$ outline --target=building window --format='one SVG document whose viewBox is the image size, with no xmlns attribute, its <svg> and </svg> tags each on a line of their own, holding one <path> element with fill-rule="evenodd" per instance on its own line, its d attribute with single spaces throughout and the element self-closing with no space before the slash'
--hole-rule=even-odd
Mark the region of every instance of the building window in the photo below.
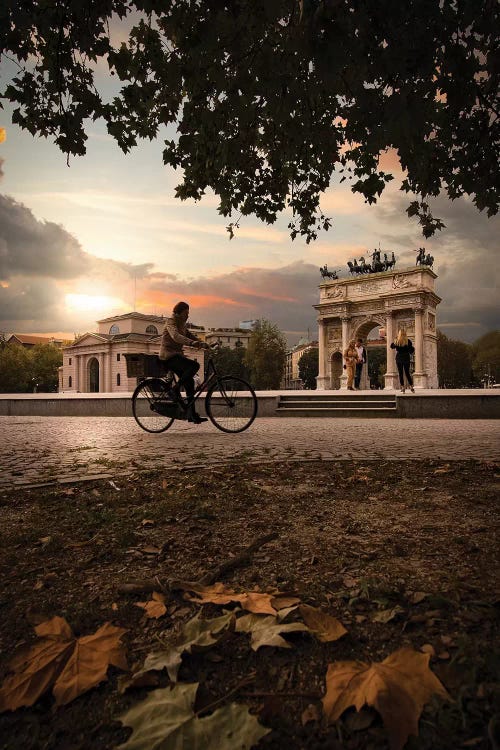
<svg viewBox="0 0 500 750">
<path fill-rule="evenodd" d="M 158 330 L 156 326 L 152 325 L 148 325 L 146 329 L 146 333 L 149 334 L 154 335 L 158 335 Z"/>
<path fill-rule="evenodd" d="M 117 375 L 116 382 L 117 386 L 120 386 L 121 382 L 121 377 L 119 372 Z"/>
<path fill-rule="evenodd" d="M 68 387 L 71 388 L 72 386 L 72 376 L 69 376 L 68 381 Z"/>
<path fill-rule="evenodd" d="M 73 365 L 72 364 L 72 359 L 70 356 L 69 361 L 69 366 Z"/>
<path fill-rule="evenodd" d="M 117 353 L 117 361 L 120 361 L 121 357 L 120 353 Z"/>
<path fill-rule="evenodd" d="M 116 324 L 113 324 L 109 330 L 109 334 L 115 335 L 120 333 L 119 328 Z"/>
</svg>

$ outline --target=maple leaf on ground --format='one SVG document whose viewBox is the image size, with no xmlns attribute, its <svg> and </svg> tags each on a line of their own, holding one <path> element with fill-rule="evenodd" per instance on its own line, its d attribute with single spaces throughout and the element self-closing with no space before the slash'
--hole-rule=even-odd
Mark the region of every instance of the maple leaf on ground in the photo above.
<svg viewBox="0 0 500 750">
<path fill-rule="evenodd" d="M 326 693 L 323 699 L 323 708 L 325 716 L 330 723 L 336 722 L 346 709 L 353 706 L 359 711 L 365 704 L 376 709 L 380 715 L 387 730 L 391 750 L 402 750 L 410 734 L 418 736 L 418 721 L 424 706 L 434 693 L 445 699 L 451 698 L 439 680 L 429 668 L 429 654 L 423 654 L 406 646 L 390 655 L 382 662 L 369 664 L 357 661 L 337 662 L 329 665 L 326 678 Z"/>
<path fill-rule="evenodd" d="M 248 750 L 270 731 L 259 723 L 256 717 L 250 714 L 246 706 L 233 703 L 218 709 L 210 715 L 199 718 L 193 710 L 198 683 L 175 685 L 172 689 L 168 688 L 153 690 L 145 699 L 118 718 L 124 726 L 132 727 L 133 732 L 128 741 L 118 747 L 118 750 L 161 750 L 168 747 L 172 750 L 180 750 L 184 748 L 203 748 L 203 750 Z"/>
<path fill-rule="evenodd" d="M 107 622 L 92 635 L 75 638 L 70 627 L 64 618 L 55 617 L 35 627 L 35 631 L 40 638 L 37 642 L 30 646 L 25 646 L 14 656 L 9 665 L 10 672 L 0 689 L 0 712 L 9 710 L 13 711 L 22 706 L 31 706 L 51 687 L 58 706 L 66 704 L 106 679 L 107 668 L 111 665 L 124 670 L 128 668 L 121 638 L 126 631 Z"/>
<path fill-rule="evenodd" d="M 256 651 L 263 646 L 269 646 L 285 648 L 292 648 L 291 644 L 281 637 L 281 633 L 295 632 L 302 631 L 308 632 L 309 628 L 304 624 L 297 622 L 286 624 L 279 622 L 278 618 L 273 616 L 264 616 L 253 614 L 249 614 L 237 619 L 235 627 L 235 632 L 242 632 L 251 633 L 251 648 Z"/>
<path fill-rule="evenodd" d="M 231 612 L 218 618 L 208 619 L 201 619 L 199 614 L 187 622 L 180 631 L 177 643 L 152 652 L 147 656 L 141 669 L 122 681 L 121 688 L 122 692 L 132 687 L 138 687 L 152 684 L 154 678 L 152 673 L 166 669 L 172 682 L 176 682 L 179 669 L 182 662 L 183 653 L 191 653 L 193 649 L 200 649 L 209 648 L 217 642 L 234 621 L 234 616 Z"/>
<path fill-rule="evenodd" d="M 283 597 L 278 593 L 271 594 L 256 592 L 244 592 L 238 593 L 221 583 L 216 583 L 211 586 L 202 586 L 192 585 L 189 591 L 197 595 L 194 597 L 189 594 L 185 594 L 187 599 L 199 604 L 211 603 L 221 605 L 225 605 L 232 602 L 239 603 L 242 608 L 250 612 L 257 614 L 265 614 L 276 615 L 278 609 L 288 606 L 299 603 L 299 598 Z"/>
<path fill-rule="evenodd" d="M 153 592 L 151 600 L 144 602 L 137 602 L 136 606 L 145 610 L 146 617 L 157 619 L 161 617 L 167 613 L 167 608 L 165 603 L 166 599 L 165 595 L 157 592 Z"/>
<path fill-rule="evenodd" d="M 336 641 L 348 632 L 339 620 L 316 608 L 307 605 L 301 604 L 299 608 L 300 613 L 304 621 L 311 631 L 320 641 L 325 642 Z"/>
</svg>

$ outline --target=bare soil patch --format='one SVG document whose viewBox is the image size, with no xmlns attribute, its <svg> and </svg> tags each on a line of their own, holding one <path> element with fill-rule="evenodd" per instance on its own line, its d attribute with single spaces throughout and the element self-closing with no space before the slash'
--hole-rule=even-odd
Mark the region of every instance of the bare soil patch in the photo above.
<svg viewBox="0 0 500 750">
<path fill-rule="evenodd" d="M 237 590 L 284 591 L 338 618 L 349 631 L 339 642 L 321 643 L 303 632 L 287 635 L 293 649 L 263 648 L 254 653 L 246 636 L 234 633 L 206 652 L 184 656 L 179 676 L 181 682 L 199 682 L 198 707 L 226 700 L 247 704 L 272 731 L 258 743 L 258 748 L 380 750 L 388 747 L 385 730 L 377 716 L 367 727 L 359 728 L 350 711 L 332 727 L 315 718 L 303 725 L 301 717 L 307 706 L 320 706 L 328 663 L 341 660 L 381 661 L 403 645 L 432 652 L 431 666 L 455 700 L 451 703 L 434 702 L 426 707 L 419 724 L 420 736 L 409 740 L 409 750 L 435 750 L 468 747 L 487 750 L 487 724 L 500 703 L 499 594 L 498 504 L 500 483 L 499 466 L 489 462 L 336 462 L 237 464 L 208 469 L 145 473 L 88 483 L 3 491 L 0 495 L 2 517 L 0 553 L 0 671 L 2 678 L 17 645 L 35 642 L 33 625 L 56 615 L 64 616 L 77 635 L 90 634 L 106 621 L 125 628 L 130 664 L 140 663 L 161 638 L 173 637 L 200 609 L 177 592 L 167 597 L 167 615 L 157 620 L 148 619 L 136 603 L 149 595 L 121 595 L 117 587 L 134 579 L 198 579 L 259 537 L 274 531 L 278 538 L 263 546 L 222 581 Z M 125 741 L 130 733 L 115 718 L 147 695 L 147 687 L 120 694 L 117 683 L 120 672 L 111 667 L 107 681 L 56 711 L 49 693 L 33 706 L 0 715 L 0 734 L 4 750 L 108 750 Z M 222 607 L 204 605 L 203 616 L 222 615 Z M 159 685 L 169 684 L 164 674 Z"/>
</svg>

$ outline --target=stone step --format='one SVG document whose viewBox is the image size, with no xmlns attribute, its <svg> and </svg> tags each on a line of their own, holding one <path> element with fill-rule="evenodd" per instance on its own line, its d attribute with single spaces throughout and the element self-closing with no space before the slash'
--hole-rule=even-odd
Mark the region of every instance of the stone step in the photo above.
<svg viewBox="0 0 500 750">
<path fill-rule="evenodd" d="M 316 418 L 320 417 L 339 418 L 393 418 L 397 417 L 397 411 L 396 406 L 372 407 L 366 406 L 363 408 L 351 408 L 348 406 L 324 407 L 319 408 L 283 406 L 279 405 L 275 415 L 278 417 L 312 417 Z"/>
<path fill-rule="evenodd" d="M 330 408 L 349 408 L 358 409 L 391 407 L 396 409 L 396 400 L 394 399 L 364 401 L 353 399 L 334 400 L 334 399 L 314 399 L 309 400 L 305 399 L 296 400 L 280 399 L 278 408 L 309 408 L 313 409 Z"/>
</svg>

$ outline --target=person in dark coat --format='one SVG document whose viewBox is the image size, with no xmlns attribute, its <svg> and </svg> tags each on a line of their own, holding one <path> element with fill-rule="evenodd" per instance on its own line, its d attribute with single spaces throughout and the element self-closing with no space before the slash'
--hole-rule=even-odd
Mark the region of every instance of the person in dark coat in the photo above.
<svg viewBox="0 0 500 750">
<path fill-rule="evenodd" d="M 404 375 L 405 375 L 411 391 L 414 394 L 414 389 L 412 377 L 410 373 L 410 355 L 413 353 L 414 349 L 412 342 L 408 338 L 405 330 L 399 329 L 397 338 L 391 344 L 391 348 L 396 350 L 396 363 L 398 371 L 400 384 L 402 393 L 405 393 L 405 388 Z"/>
</svg>

